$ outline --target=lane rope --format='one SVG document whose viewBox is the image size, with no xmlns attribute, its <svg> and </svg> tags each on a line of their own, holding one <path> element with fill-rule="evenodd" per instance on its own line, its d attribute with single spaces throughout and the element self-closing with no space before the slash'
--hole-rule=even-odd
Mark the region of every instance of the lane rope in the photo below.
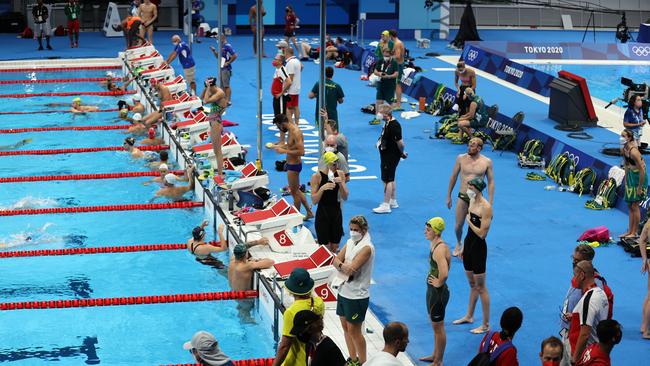
<svg viewBox="0 0 650 366">
<path fill-rule="evenodd" d="M 48 97 L 71 96 L 80 96 L 78 95 L 87 96 L 121 96 L 131 94 L 135 94 L 136 92 L 134 89 L 129 91 L 119 91 L 85 92 L 81 91 L 75 92 L 54 92 L 32 93 L 1 94 L 0 93 L 0 98 L 20 98 L 43 97 Z"/>
<path fill-rule="evenodd" d="M 232 360 L 233 364 L 237 366 L 272 366 L 274 358 L 261 358 L 259 359 L 237 360 Z M 187 363 L 185 364 L 169 364 L 163 366 L 202 366 L 199 364 Z"/>
<path fill-rule="evenodd" d="M 20 128 L 4 129 L 0 129 L 0 134 L 8 134 L 34 132 L 64 131 L 80 131 L 103 130 L 117 130 L 128 129 L 133 125 L 100 125 L 98 126 L 75 126 L 53 127 Z"/>
<path fill-rule="evenodd" d="M 0 80 L 0 85 L 19 84 L 36 84 L 59 83 L 63 83 L 86 82 L 97 82 L 106 81 L 107 77 L 95 78 L 79 78 L 57 79 L 48 79 L 34 80 L 30 79 L 18 80 Z M 114 81 L 122 81 L 122 78 L 116 77 L 111 79 Z"/>
<path fill-rule="evenodd" d="M 161 174 L 157 171 L 148 171 L 144 172 L 128 172 L 106 173 L 80 174 L 63 175 L 43 176 L 31 176 L 9 177 L 0 177 L 0 183 L 9 183 L 32 182 L 50 181 L 69 180 L 84 180 L 107 179 L 143 177 L 156 177 Z M 181 170 L 169 171 L 179 176 L 185 174 L 185 172 Z"/>
<path fill-rule="evenodd" d="M 34 309 L 74 308 L 87 307 L 117 306 L 149 304 L 214 301 L 258 298 L 258 292 L 254 290 L 248 290 L 246 291 L 234 291 L 214 292 L 185 294 L 140 296 L 122 297 L 81 299 L 55 300 L 11 302 L 0 303 L 0 310 L 5 311 L 11 310 Z"/>
<path fill-rule="evenodd" d="M 8 111 L 0 112 L 0 115 L 17 115 L 38 114 L 61 113 L 72 113 L 72 110 L 42 110 L 40 111 Z M 85 113 L 111 112 L 115 112 L 119 110 L 116 108 L 112 108 L 110 109 L 102 109 L 94 111 L 84 112 Z"/>
<path fill-rule="evenodd" d="M 53 67 L 37 68 L 39 67 L 24 68 L 0 69 L 0 73 L 23 72 L 63 72 L 67 71 L 88 70 L 113 70 L 121 68 L 118 64 L 113 66 L 84 66 L 62 67 Z"/>
<path fill-rule="evenodd" d="M 54 155 L 61 154 L 84 153 L 94 152 L 117 151 L 121 151 L 125 149 L 121 146 L 109 146 L 107 147 L 81 148 L 48 149 L 38 150 L 22 150 L 4 151 L 0 151 L 0 156 L 34 155 Z M 169 150 L 169 145 L 154 145 L 152 146 L 137 146 L 138 149 L 142 151 L 154 151 Z"/>
<path fill-rule="evenodd" d="M 173 209 L 202 207 L 204 202 L 196 201 L 182 201 L 180 202 L 157 203 L 141 204 L 127 204 L 115 205 L 93 206 L 69 207 L 57 207 L 51 208 L 29 209 L 0 210 L 0 216 L 36 215 L 43 214 L 79 213 L 117 211 L 151 210 Z"/>
<path fill-rule="evenodd" d="M 0 252 L 0 258 L 34 257 L 53 256 L 78 255 L 91 254 L 123 253 L 142 252 L 157 251 L 180 250 L 187 249 L 187 244 L 183 243 L 170 243 L 168 244 L 143 244 L 123 246 L 92 247 L 57 249 L 26 250 L 22 251 L 10 251 Z M 212 241 L 206 243 L 215 246 L 217 242 Z"/>
</svg>

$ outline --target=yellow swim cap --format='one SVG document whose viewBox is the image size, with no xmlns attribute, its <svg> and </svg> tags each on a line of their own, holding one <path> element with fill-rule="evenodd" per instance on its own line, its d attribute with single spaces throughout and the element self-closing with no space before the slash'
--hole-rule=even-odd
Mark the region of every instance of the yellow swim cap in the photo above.
<svg viewBox="0 0 650 366">
<path fill-rule="evenodd" d="M 335 153 L 331 152 L 325 152 L 323 155 L 323 161 L 328 165 L 333 163 L 337 161 L 338 160 L 338 156 Z"/>
<path fill-rule="evenodd" d="M 78 98 L 74 98 L 72 102 L 75 103 L 81 103 L 81 98 L 77 97 Z"/>
<path fill-rule="evenodd" d="M 384 30 L 381 34 L 385 36 L 388 36 L 390 34 L 388 30 Z"/>
<path fill-rule="evenodd" d="M 440 234 L 444 231 L 445 227 L 445 222 L 443 221 L 445 220 L 440 217 L 434 217 L 427 221 L 427 225 L 434 231 L 438 234 Z"/>
</svg>

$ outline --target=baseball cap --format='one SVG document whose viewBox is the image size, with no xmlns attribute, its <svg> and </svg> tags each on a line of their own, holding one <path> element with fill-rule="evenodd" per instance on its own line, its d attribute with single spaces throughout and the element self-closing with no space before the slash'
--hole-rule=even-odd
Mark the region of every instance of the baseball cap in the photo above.
<svg viewBox="0 0 650 366">
<path fill-rule="evenodd" d="M 302 310 L 297 313 L 294 318 L 293 325 L 292 330 L 291 328 L 290 334 L 296 336 L 303 334 L 309 326 L 314 322 L 320 319 L 320 316 L 312 311 L 308 310 Z"/>
<path fill-rule="evenodd" d="M 229 362 L 230 360 L 220 349 L 217 341 L 213 335 L 206 331 L 199 331 L 195 333 L 190 341 L 184 343 L 183 348 L 187 350 L 195 350 L 203 363 L 207 365 L 223 365 Z"/>
</svg>

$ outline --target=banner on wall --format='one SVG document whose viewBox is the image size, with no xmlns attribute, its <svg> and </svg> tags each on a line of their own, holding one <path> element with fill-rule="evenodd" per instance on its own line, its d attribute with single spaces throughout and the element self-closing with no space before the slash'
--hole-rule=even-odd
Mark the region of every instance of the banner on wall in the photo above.
<svg viewBox="0 0 650 366">
<path fill-rule="evenodd" d="M 522 65 L 507 58 L 486 51 L 473 45 L 467 45 L 463 51 L 462 58 L 465 60 L 466 64 L 499 77 L 499 78 L 544 96 L 549 97 L 550 93 L 549 83 L 556 78 L 544 72 Z"/>
<path fill-rule="evenodd" d="M 650 45 L 642 43 L 628 43 L 624 44 L 612 43 L 594 43 L 560 42 L 556 43 L 534 42 L 508 42 L 486 41 L 473 41 L 468 44 L 497 55 L 511 59 L 566 59 L 589 60 L 637 60 L 650 61 Z"/>
</svg>

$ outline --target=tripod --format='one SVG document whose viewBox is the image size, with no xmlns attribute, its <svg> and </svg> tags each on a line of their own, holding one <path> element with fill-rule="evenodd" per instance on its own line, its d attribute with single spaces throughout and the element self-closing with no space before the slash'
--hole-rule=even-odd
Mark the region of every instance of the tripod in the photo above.
<svg viewBox="0 0 650 366">
<path fill-rule="evenodd" d="M 584 43 L 587 34 L 589 30 L 590 24 L 592 27 L 592 31 L 593 35 L 594 43 L 596 42 L 595 24 L 594 13 L 593 9 L 590 13 L 589 19 L 584 31 L 583 36 L 581 43 Z"/>
</svg>

